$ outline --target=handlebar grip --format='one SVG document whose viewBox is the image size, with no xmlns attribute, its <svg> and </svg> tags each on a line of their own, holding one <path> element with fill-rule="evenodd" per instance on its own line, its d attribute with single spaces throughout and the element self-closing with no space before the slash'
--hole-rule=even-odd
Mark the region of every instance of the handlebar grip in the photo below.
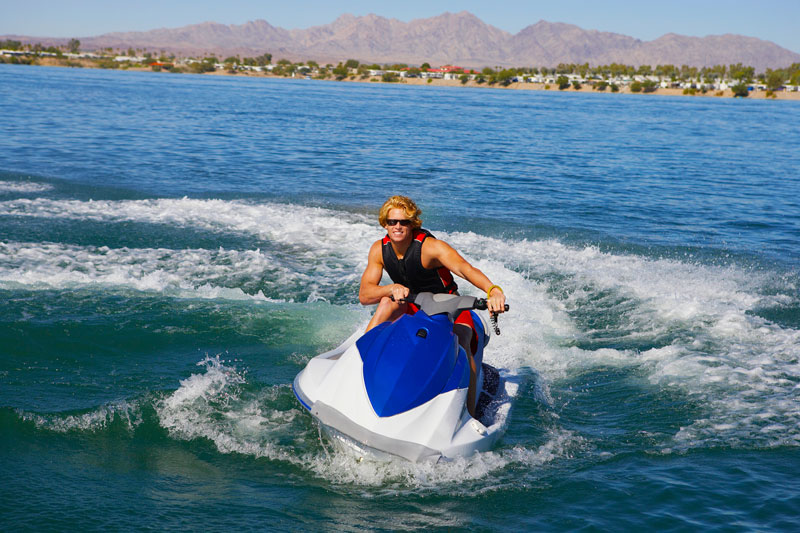
<svg viewBox="0 0 800 533">
<path fill-rule="evenodd" d="M 418 293 L 413 293 L 409 292 L 409 293 L 405 298 L 400 300 L 400 302 L 414 302 L 416 298 L 417 294 Z M 396 301 L 393 295 L 389 296 L 392 301 Z"/>
<path fill-rule="evenodd" d="M 486 310 L 488 307 L 487 299 L 483 298 L 477 298 L 473 307 L 473 308 L 479 310 Z M 504 311 L 508 312 L 510 308 L 508 304 L 504 304 Z"/>
</svg>

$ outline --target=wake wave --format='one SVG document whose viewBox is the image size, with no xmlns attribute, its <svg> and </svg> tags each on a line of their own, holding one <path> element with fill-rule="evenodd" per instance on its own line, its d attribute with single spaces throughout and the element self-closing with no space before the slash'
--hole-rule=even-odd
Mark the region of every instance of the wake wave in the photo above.
<svg viewBox="0 0 800 533">
<path fill-rule="evenodd" d="M 317 251 L 339 258 L 339 248 L 344 238 L 362 250 L 366 250 L 372 242 L 380 236 L 380 231 L 363 216 L 318 208 L 284 204 L 187 198 L 177 199 L 125 200 L 120 201 L 106 200 L 85 201 L 36 198 L 32 199 L 18 199 L 0 202 L 0 215 L 23 216 L 111 222 L 129 221 L 151 223 L 221 232 L 236 232 L 257 236 L 274 243 L 283 244 L 299 252 Z"/>
<path fill-rule="evenodd" d="M 705 415 L 679 431 L 667 448 L 682 449 L 715 444 L 757 446 L 800 445 L 800 331 L 773 323 L 753 312 L 764 307 L 798 308 L 797 278 L 774 272 L 748 270 L 733 266 L 716 266 L 604 253 L 593 247 L 574 249 L 555 242 L 510 242 L 469 234 L 453 234 L 448 239 L 459 248 L 469 251 L 480 249 L 504 258 L 505 265 L 515 265 L 513 276 L 497 270 L 490 275 L 508 288 L 516 312 L 508 314 L 506 330 L 511 335 L 501 337 L 505 350 L 526 356 L 517 363 L 535 368 L 551 382 L 587 368 L 615 366 L 643 368 L 648 374 L 650 382 L 662 389 L 678 390 L 706 409 Z M 490 272 L 495 265 L 488 262 L 485 269 Z"/>
<path fill-rule="evenodd" d="M 441 464 L 416 464 L 401 460 L 385 462 L 360 459 L 345 453 L 332 453 L 306 412 L 296 404 L 289 384 L 256 389 L 248 381 L 246 372 L 217 357 L 207 357 L 197 364 L 203 369 L 183 380 L 175 391 L 136 401 L 114 403 L 82 414 L 52 415 L 18 412 L 21 420 L 33 423 L 39 430 L 60 433 L 94 433 L 107 431 L 112 424 L 120 424 L 131 433 L 147 422 L 145 412 L 154 412 L 156 423 L 173 439 L 187 441 L 201 439 L 211 443 L 220 453 L 234 453 L 296 465 L 334 484 L 370 486 L 393 492 L 423 489 L 468 492 L 461 483 L 497 475 L 509 467 L 530 468 L 545 465 L 565 456 L 583 446 L 583 439 L 571 432 L 555 428 L 539 447 L 518 446 L 505 450 L 487 452 Z M 515 473 L 507 482 L 512 483 L 518 481 Z"/>
<path fill-rule="evenodd" d="M 31 182 L 13 181 L 8 181 L 0 180 L 0 193 L 14 193 L 18 194 L 37 193 L 48 191 L 53 189 L 53 187 L 47 184 Z"/>
<path fill-rule="evenodd" d="M 500 239 L 469 232 L 446 233 L 433 230 L 505 289 L 512 310 L 500 320 L 504 335 L 492 338 L 485 360 L 515 375 L 528 375 L 534 368 L 543 378 L 542 402 L 551 403 L 548 387 L 559 386 L 586 369 L 617 367 L 642 371 L 654 388 L 679 393 L 702 408 L 703 413 L 659 446 L 663 451 L 715 445 L 778 446 L 800 444 L 800 331 L 762 318 L 757 310 L 767 308 L 795 309 L 799 308 L 797 274 L 765 270 L 604 252 L 595 247 L 568 246 L 554 240 L 539 241 Z M 270 245 L 269 250 L 225 250 L 85 247 L 42 243 L 0 243 L 0 288 L 49 286 L 58 288 L 107 283 L 171 295 L 204 293 L 211 297 L 258 299 L 279 286 L 288 297 L 331 298 L 345 285 L 354 294 L 339 298 L 355 303 L 355 287 L 366 262 L 366 251 L 383 232 L 364 216 L 327 209 L 290 205 L 236 201 L 180 199 L 87 202 L 38 198 L 0 202 L 0 215 L 162 223 L 174 226 L 254 235 Z M 269 447 L 258 448 L 259 440 L 240 441 L 233 437 L 239 426 L 206 437 L 220 442 L 219 449 L 232 450 L 245 441 L 270 458 Z M 312 467 L 324 475 L 334 463 L 324 462 Z M 188 439 L 203 432 L 174 429 Z M 498 465 L 507 460 L 508 450 L 499 453 Z M 477 294 L 465 281 L 461 292 Z"/>
<path fill-rule="evenodd" d="M 323 265 L 301 269 L 272 253 L 262 250 L 225 250 L 145 248 L 116 248 L 68 245 L 53 243 L 10 243 L 0 243 L 0 288 L 51 289 L 68 289 L 80 287 L 116 287 L 148 292 L 157 292 L 165 296 L 238 300 L 247 299 L 282 301 L 286 298 L 268 298 L 264 293 L 297 294 L 308 293 L 311 301 L 333 293 L 339 286 L 355 283 L 357 276 L 353 269 L 327 268 Z"/>
</svg>

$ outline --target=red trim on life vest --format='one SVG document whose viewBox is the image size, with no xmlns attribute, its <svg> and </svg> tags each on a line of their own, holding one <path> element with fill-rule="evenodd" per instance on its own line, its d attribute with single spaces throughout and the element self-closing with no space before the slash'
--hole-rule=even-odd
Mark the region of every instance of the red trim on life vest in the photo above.
<svg viewBox="0 0 800 533">
<path fill-rule="evenodd" d="M 447 288 L 452 286 L 453 282 L 453 277 L 451 272 L 445 267 L 441 267 L 436 271 L 444 287 Z M 448 291 L 452 294 L 453 290 L 451 287 Z"/>
<path fill-rule="evenodd" d="M 382 245 L 386 245 L 387 244 L 390 242 L 390 239 L 388 235 L 387 235 L 383 237 L 382 241 Z"/>
<path fill-rule="evenodd" d="M 413 238 L 421 243 L 424 241 L 427 236 L 424 232 L 418 231 L 417 230 L 417 234 Z"/>
</svg>

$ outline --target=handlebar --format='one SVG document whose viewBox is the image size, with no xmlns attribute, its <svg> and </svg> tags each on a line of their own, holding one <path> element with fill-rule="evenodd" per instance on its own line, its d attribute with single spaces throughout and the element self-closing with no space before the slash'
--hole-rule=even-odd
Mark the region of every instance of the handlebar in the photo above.
<svg viewBox="0 0 800 533">
<path fill-rule="evenodd" d="M 447 300 L 431 301 L 430 297 L 435 296 L 430 293 L 410 293 L 401 301 L 419 305 L 424 309 L 426 313 L 449 313 L 451 321 L 454 321 L 459 310 L 465 310 L 469 309 L 484 310 L 488 310 L 488 302 L 486 298 L 477 298 L 468 296 L 446 295 L 441 295 Z M 499 313 L 491 312 L 490 317 L 491 324 L 497 335 L 501 334 L 497 322 Z M 503 311 L 508 311 L 510 306 L 506 303 Z M 420 294 L 424 296 L 423 301 L 418 301 Z M 390 296 L 393 301 L 396 301 L 394 297 Z"/>
</svg>

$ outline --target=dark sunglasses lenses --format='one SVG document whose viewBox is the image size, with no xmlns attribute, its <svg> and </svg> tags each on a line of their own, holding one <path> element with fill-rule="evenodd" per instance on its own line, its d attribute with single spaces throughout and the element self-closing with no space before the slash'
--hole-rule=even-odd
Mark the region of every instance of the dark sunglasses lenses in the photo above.
<svg viewBox="0 0 800 533">
<path fill-rule="evenodd" d="M 393 226 L 397 224 L 399 224 L 402 226 L 406 227 L 410 225 L 411 221 L 407 219 L 387 219 L 387 226 Z"/>
</svg>

